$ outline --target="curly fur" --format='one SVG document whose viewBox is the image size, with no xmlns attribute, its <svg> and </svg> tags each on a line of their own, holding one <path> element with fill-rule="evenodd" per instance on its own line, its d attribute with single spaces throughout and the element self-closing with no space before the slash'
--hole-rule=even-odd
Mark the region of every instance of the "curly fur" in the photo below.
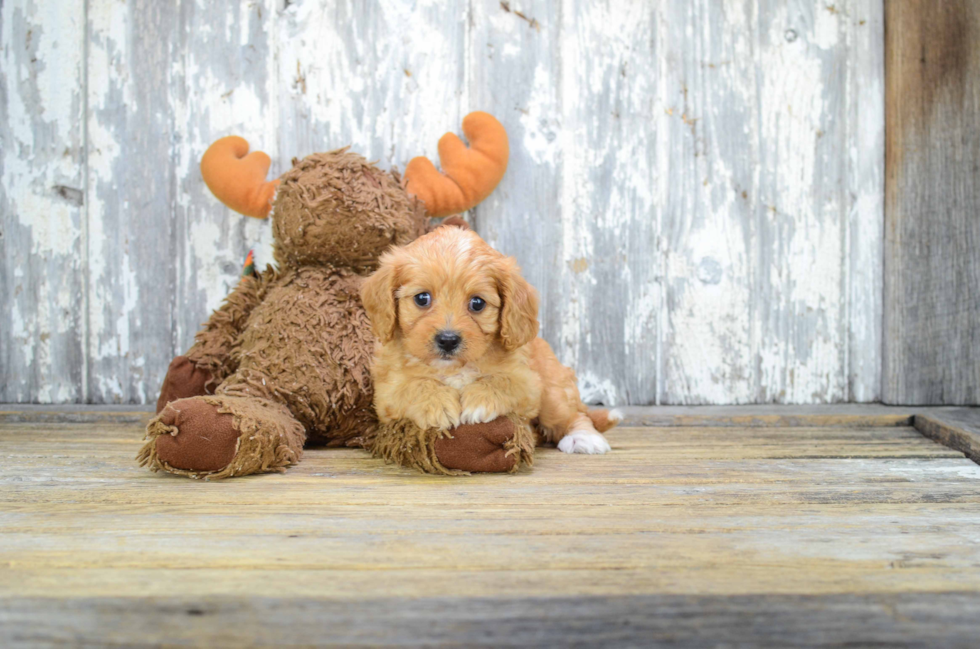
<svg viewBox="0 0 980 649">
<path fill-rule="evenodd" d="M 382 424 L 401 426 L 398 422 L 409 421 L 420 429 L 447 430 L 457 425 L 489 422 L 502 415 L 513 415 L 534 421 L 546 441 L 557 443 L 572 431 L 598 436 L 600 449 L 609 449 L 593 422 L 611 423 L 604 410 L 591 413 L 580 397 L 574 372 L 560 363 L 546 342 L 537 336 L 537 293 L 523 278 L 515 261 L 490 248 L 475 232 L 454 228 L 440 228 L 405 246 L 394 248 L 382 256 L 380 268 L 365 282 L 361 296 L 381 344 L 372 367 L 377 415 Z M 437 341 L 444 335 L 455 336 L 459 344 L 447 352 Z M 479 310 L 472 307 L 474 298 L 483 301 Z"/>
</svg>

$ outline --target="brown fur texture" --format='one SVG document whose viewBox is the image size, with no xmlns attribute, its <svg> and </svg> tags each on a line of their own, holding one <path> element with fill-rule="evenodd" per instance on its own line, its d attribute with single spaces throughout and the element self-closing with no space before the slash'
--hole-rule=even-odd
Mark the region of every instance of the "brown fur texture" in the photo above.
<svg viewBox="0 0 980 649">
<path fill-rule="evenodd" d="M 299 461 L 306 441 L 333 446 L 362 446 L 370 444 L 377 428 L 369 368 L 375 341 L 359 292 L 365 275 L 377 267 L 380 255 L 392 245 L 405 245 L 427 231 L 429 224 L 423 204 L 405 191 L 396 176 L 381 170 L 347 148 L 303 158 L 281 177 L 272 210 L 275 258 L 279 269 L 268 268 L 257 277 L 245 277 L 206 322 L 188 353 L 173 363 L 158 404 L 158 415 L 147 426 L 146 442 L 136 459 L 149 469 L 208 480 L 280 470 Z M 390 457 L 415 466 L 424 452 L 392 453 Z M 432 440 L 419 431 L 402 431 L 408 438 Z M 445 221 L 466 228 L 466 224 L 457 217 Z"/>
<path fill-rule="evenodd" d="M 273 211 L 274 219 L 275 257 L 281 268 L 324 264 L 364 272 L 376 268 L 379 256 L 390 246 L 407 244 L 425 232 L 427 221 L 424 206 L 405 192 L 396 178 L 366 161 L 363 157 L 344 148 L 336 151 L 314 154 L 294 163 L 293 168 L 282 176 Z"/>
<path fill-rule="evenodd" d="M 346 149 L 308 156 L 283 175 L 273 205 L 274 255 L 280 269 L 269 268 L 256 278 L 244 277 L 218 310 L 213 313 L 186 355 L 197 374 L 207 373 L 211 378 L 200 395 L 179 394 L 199 401 L 187 410 L 195 415 L 176 418 L 163 398 L 158 416 L 147 427 L 147 441 L 138 459 L 149 468 L 210 479 L 279 470 L 299 460 L 306 439 L 333 446 L 366 444 L 376 427 L 369 364 L 375 342 L 359 293 L 364 274 L 376 267 L 380 254 L 393 244 L 407 243 L 426 231 L 428 221 L 422 205 L 403 190 L 396 178 Z M 209 460 L 215 455 L 198 442 L 182 444 L 183 451 L 175 454 L 173 445 L 157 448 L 160 435 L 184 435 L 210 439 L 211 411 L 231 414 L 237 437 L 233 459 L 224 467 L 215 467 Z"/>
<path fill-rule="evenodd" d="M 262 302 L 270 279 L 276 276 L 268 272 L 256 277 L 243 277 L 217 310 L 210 317 L 195 337 L 195 342 L 186 355 L 195 367 L 208 372 L 211 378 L 206 384 L 207 393 L 212 393 L 217 385 L 237 368 L 239 336 L 245 326 L 252 309 Z M 157 412 L 161 411 L 166 403 L 157 406 Z"/>
</svg>

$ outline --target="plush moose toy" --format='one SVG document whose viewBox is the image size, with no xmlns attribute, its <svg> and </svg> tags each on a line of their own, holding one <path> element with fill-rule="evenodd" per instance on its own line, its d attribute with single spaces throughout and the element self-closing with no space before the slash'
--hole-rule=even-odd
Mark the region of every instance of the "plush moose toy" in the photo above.
<svg viewBox="0 0 980 649">
<path fill-rule="evenodd" d="M 243 279 L 207 321 L 187 353 L 172 361 L 137 461 L 153 470 L 210 479 L 281 470 L 299 460 L 306 442 L 374 448 L 377 426 L 369 367 L 375 342 L 358 290 L 365 277 L 377 267 L 379 257 L 389 246 L 406 244 L 426 232 L 430 218 L 458 214 L 478 204 L 492 192 L 505 172 L 509 151 L 506 131 L 492 115 L 476 112 L 465 117 L 462 128 L 470 147 L 448 132 L 438 143 L 443 174 L 427 158 L 413 158 L 401 180 L 345 148 L 300 159 L 279 180 L 265 181 L 271 160 L 263 152 L 248 153 L 249 145 L 243 138 L 228 137 L 215 142 L 202 157 L 201 172 L 210 190 L 229 207 L 247 216 L 265 218 L 271 209 L 276 267 Z M 516 429 L 510 420 L 503 418 L 485 424 L 462 426 L 435 441 L 408 429 L 396 440 L 389 436 L 375 451 L 380 456 L 430 472 L 511 471 L 530 456 L 533 441 L 515 441 Z M 464 220 L 446 219 L 465 228 Z"/>
</svg>

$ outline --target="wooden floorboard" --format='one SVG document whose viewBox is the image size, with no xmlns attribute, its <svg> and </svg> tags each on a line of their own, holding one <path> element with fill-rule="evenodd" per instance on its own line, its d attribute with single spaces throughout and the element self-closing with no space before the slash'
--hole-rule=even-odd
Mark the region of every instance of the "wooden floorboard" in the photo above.
<svg viewBox="0 0 980 649">
<path fill-rule="evenodd" d="M 386 465 L 355 449 L 309 449 L 301 464 L 284 473 L 211 483 L 149 473 L 134 464 L 142 433 L 139 415 L 77 411 L 68 420 L 12 414 L 0 417 L 0 646 L 53 646 L 78 644 L 239 646 L 251 644 L 608 646 L 825 645 L 970 646 L 974 643 L 980 582 L 980 466 L 908 426 L 874 420 L 883 413 L 847 413 L 877 424 L 816 425 L 796 414 L 795 425 L 628 426 L 610 433 L 613 452 L 602 457 L 570 456 L 540 448 L 534 469 L 511 476 L 433 477 Z M 946 421 L 970 424 L 970 413 Z"/>
</svg>

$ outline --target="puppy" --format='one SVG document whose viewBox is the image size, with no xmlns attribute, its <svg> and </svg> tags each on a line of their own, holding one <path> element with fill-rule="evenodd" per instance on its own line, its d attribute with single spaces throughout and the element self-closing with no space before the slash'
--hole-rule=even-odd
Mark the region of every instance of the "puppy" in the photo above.
<svg viewBox="0 0 980 649">
<path fill-rule="evenodd" d="M 456 227 L 441 227 L 403 247 L 394 248 L 382 256 L 379 269 L 362 285 L 362 299 L 379 342 L 372 371 L 377 415 L 383 423 L 407 418 L 421 428 L 449 429 L 457 425 L 488 422 L 513 412 L 532 421 L 543 440 L 555 443 L 562 452 L 601 454 L 611 449 L 603 434 L 622 418 L 614 411 L 588 409 L 581 400 L 574 372 L 561 364 L 545 341 L 538 337 L 538 294 L 522 277 L 516 262 L 491 248 L 474 232 Z"/>
</svg>

